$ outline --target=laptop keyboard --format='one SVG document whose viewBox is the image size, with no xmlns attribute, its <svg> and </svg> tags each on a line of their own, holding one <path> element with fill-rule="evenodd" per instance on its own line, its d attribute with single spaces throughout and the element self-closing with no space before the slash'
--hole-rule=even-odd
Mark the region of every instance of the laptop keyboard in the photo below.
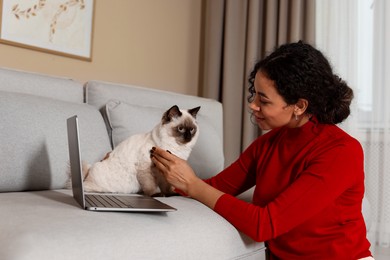
<svg viewBox="0 0 390 260">
<path fill-rule="evenodd" d="M 148 210 L 154 209 L 165 210 L 167 209 L 172 210 L 173 208 L 151 197 L 145 196 L 118 195 L 106 194 L 85 194 L 85 198 L 87 207 L 106 208 L 131 208 L 139 210 L 141 209 Z"/>
<path fill-rule="evenodd" d="M 120 208 L 131 208 L 133 207 L 129 201 L 125 198 L 121 198 L 121 196 L 103 195 L 97 195 L 89 194 L 85 196 L 86 201 L 91 205 L 99 207 Z"/>
</svg>

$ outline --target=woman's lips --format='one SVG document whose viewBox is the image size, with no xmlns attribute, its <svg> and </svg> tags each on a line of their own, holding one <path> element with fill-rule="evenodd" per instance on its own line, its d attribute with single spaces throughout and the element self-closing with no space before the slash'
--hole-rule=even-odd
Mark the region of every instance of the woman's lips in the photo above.
<svg viewBox="0 0 390 260">
<path fill-rule="evenodd" d="M 260 122 L 264 121 L 264 118 L 254 114 L 254 115 L 256 122 Z"/>
</svg>

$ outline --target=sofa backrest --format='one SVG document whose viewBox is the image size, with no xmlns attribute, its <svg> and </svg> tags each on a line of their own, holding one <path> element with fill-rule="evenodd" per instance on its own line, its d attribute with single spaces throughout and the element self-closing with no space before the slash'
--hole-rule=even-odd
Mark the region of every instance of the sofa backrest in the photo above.
<svg viewBox="0 0 390 260">
<path fill-rule="evenodd" d="M 198 140 L 188 160 L 190 164 L 201 178 L 208 178 L 216 174 L 223 169 L 224 165 L 223 142 L 223 129 L 222 104 L 214 100 L 210 99 L 147 88 L 131 85 L 118 84 L 109 82 L 97 81 L 89 81 L 86 85 L 86 102 L 90 105 L 94 106 L 101 111 L 105 118 L 112 144 L 114 146 L 127 137 L 134 134 L 150 131 L 161 119 L 163 113 L 174 105 L 178 105 L 182 109 L 188 109 L 201 106 L 197 116 L 200 132 Z"/>
<path fill-rule="evenodd" d="M 80 83 L 69 79 L 3 68 L 0 68 L 0 159 L 0 192 L 53 189 L 63 188 L 69 175 L 68 165 L 69 161 L 66 126 L 66 119 L 74 115 L 79 115 L 81 152 L 83 160 L 92 163 L 102 159 L 106 153 L 112 149 L 112 144 L 118 143 L 129 135 L 141 132 L 150 131 L 160 120 L 163 112 L 175 104 L 182 108 L 190 108 L 202 106 L 197 117 L 200 127 L 200 137 L 189 159 L 190 163 L 201 178 L 208 178 L 221 171 L 224 164 L 222 134 L 222 106 L 218 101 L 191 96 L 127 85 L 94 81 L 89 82 L 84 86 Z"/>
<path fill-rule="evenodd" d="M 80 117 L 81 152 L 84 159 L 93 162 L 103 157 L 106 152 L 111 150 L 110 144 L 105 125 L 100 113 L 94 107 L 83 103 L 83 85 L 72 80 L 7 69 L 0 69 L 0 156 L 1 160 L 0 167 L 0 192 L 53 189 L 63 188 L 68 178 L 68 163 L 69 159 L 67 142 L 66 119 L 76 114 Z"/>
<path fill-rule="evenodd" d="M 41 74 L 5 68 L 0 68 L 0 90 L 18 93 L 30 94 L 64 101 L 82 103 L 84 100 L 84 95 L 82 85 L 82 83 L 66 78 L 57 77 Z"/>
</svg>

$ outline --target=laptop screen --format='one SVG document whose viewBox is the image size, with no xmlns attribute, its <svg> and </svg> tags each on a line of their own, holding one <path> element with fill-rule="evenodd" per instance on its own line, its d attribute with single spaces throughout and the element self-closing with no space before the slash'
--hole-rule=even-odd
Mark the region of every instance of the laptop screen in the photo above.
<svg viewBox="0 0 390 260">
<path fill-rule="evenodd" d="M 68 142 L 69 150 L 70 166 L 71 172 L 73 196 L 83 209 L 85 208 L 84 192 L 82 185 L 83 178 L 82 180 L 81 158 L 79 142 L 78 119 L 76 115 L 67 119 Z"/>
</svg>

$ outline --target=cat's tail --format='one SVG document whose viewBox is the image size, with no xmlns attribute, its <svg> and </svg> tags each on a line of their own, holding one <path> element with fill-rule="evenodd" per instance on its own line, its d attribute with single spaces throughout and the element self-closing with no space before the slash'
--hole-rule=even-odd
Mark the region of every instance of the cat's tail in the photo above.
<svg viewBox="0 0 390 260">
<path fill-rule="evenodd" d="M 89 173 L 91 166 L 90 164 L 84 161 L 82 161 L 82 167 L 83 179 L 84 181 L 87 177 Z"/>
<path fill-rule="evenodd" d="M 67 164 L 67 168 L 66 171 L 67 179 L 65 183 L 64 188 L 69 189 L 73 188 L 72 187 L 71 180 L 71 172 L 70 163 L 68 160 Z"/>
</svg>

